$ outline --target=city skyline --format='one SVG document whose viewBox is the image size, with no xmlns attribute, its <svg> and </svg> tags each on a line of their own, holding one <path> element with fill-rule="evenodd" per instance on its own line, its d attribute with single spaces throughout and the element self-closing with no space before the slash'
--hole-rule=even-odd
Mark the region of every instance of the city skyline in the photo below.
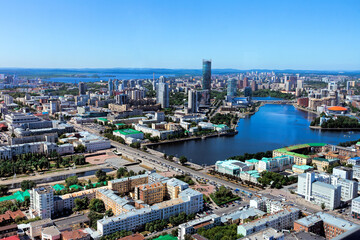
<svg viewBox="0 0 360 240">
<path fill-rule="evenodd" d="M 197 2 L 184 1 L 180 2 L 151 1 L 113 2 L 102 3 L 95 1 L 67 1 L 59 3 L 40 1 L 35 4 L 24 1 L 1 2 L 3 14 L 0 24 L 7 37 L 2 38 L 0 68 L 155 68 L 178 69 L 201 69 L 201 59 L 213 59 L 213 69 L 287 69 L 345 71 L 360 70 L 360 48 L 356 42 L 360 36 L 357 25 L 360 19 L 357 13 L 360 7 L 359 1 L 340 2 L 336 1 L 270 1 L 245 2 L 233 1 L 222 3 L 213 1 Z"/>
</svg>

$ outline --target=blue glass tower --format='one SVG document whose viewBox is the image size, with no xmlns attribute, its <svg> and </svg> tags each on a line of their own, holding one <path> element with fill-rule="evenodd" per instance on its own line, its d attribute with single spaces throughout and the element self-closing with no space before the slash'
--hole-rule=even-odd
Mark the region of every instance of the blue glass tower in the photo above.
<svg viewBox="0 0 360 240">
<path fill-rule="evenodd" d="M 202 81 L 202 89 L 207 90 L 211 90 L 211 60 L 203 60 L 203 67 L 202 72 L 203 76 Z"/>
<path fill-rule="evenodd" d="M 235 97 L 237 92 L 237 80 L 234 78 L 230 78 L 229 80 L 228 78 L 227 85 L 227 96 L 231 97 Z"/>
</svg>

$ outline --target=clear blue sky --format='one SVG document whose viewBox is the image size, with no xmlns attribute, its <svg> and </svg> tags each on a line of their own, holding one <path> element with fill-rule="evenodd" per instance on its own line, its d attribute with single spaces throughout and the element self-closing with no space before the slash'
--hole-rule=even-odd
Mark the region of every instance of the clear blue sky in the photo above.
<svg viewBox="0 0 360 240">
<path fill-rule="evenodd" d="M 201 62 L 203 58 L 213 59 L 213 68 L 225 68 L 248 69 L 257 68 L 266 69 L 360 70 L 360 0 L 245 0 L 228 1 L 224 0 L 163 0 L 96 1 L 90 0 L 52 0 L 36 1 L 0 0 L 0 67 L 93 68 L 127 67 L 174 68 L 201 68 Z"/>
</svg>

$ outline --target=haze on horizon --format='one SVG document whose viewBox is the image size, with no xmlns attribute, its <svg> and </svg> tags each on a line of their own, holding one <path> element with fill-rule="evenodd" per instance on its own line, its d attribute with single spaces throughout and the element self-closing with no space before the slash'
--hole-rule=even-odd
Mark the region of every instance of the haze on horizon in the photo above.
<svg viewBox="0 0 360 240">
<path fill-rule="evenodd" d="M 2 35 L 0 42 L 0 68 L 12 67 L 29 68 L 155 68 L 182 69 L 201 69 L 201 59 L 213 59 L 213 69 L 290 69 L 313 70 L 360 70 L 360 46 L 358 42 L 360 38 L 360 2 L 355 0 L 339 1 L 329 0 L 257 1 L 174 1 L 158 0 L 110 1 L 80 0 L 48 1 L 42 0 L 36 1 L 15 0 L 0 2 L 2 13 L 0 20 Z"/>
</svg>

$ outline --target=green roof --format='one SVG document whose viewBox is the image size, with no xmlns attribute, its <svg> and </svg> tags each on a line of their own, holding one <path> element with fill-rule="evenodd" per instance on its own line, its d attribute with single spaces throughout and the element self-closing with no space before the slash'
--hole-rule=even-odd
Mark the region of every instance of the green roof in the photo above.
<svg viewBox="0 0 360 240">
<path fill-rule="evenodd" d="M 79 185 L 75 185 L 77 184 L 69 186 L 69 189 L 77 189 L 75 190 L 83 189 L 83 187 Z"/>
<path fill-rule="evenodd" d="M 177 240 L 178 238 L 168 234 L 169 235 L 159 236 L 160 237 L 153 239 L 156 240 Z"/>
<path fill-rule="evenodd" d="M 122 135 L 125 135 L 138 134 L 143 132 L 132 129 L 119 129 L 121 130 L 116 130 L 112 132 L 119 133 Z"/>
<path fill-rule="evenodd" d="M 304 170 L 307 170 L 314 167 L 311 166 L 305 165 L 293 165 L 293 167 Z"/>
<path fill-rule="evenodd" d="M 7 196 L 3 197 L 0 198 L 0 202 L 4 201 L 15 200 L 22 202 L 25 200 L 25 197 L 30 197 L 30 195 L 27 189 L 25 192 L 19 191 L 16 192 L 12 195 Z"/>
<path fill-rule="evenodd" d="M 106 122 L 108 121 L 107 118 L 98 118 L 98 120 Z"/>
<path fill-rule="evenodd" d="M 66 188 L 64 187 L 66 186 L 64 186 L 60 184 L 57 184 L 53 186 L 53 189 L 56 191 L 60 191 Z"/>
<path fill-rule="evenodd" d="M 121 126 L 125 125 L 127 124 L 121 123 L 117 123 L 114 125 Z"/>
<path fill-rule="evenodd" d="M 246 160 L 246 162 L 255 163 L 259 162 L 259 160 L 257 159 L 248 159 L 250 160 Z"/>
</svg>

